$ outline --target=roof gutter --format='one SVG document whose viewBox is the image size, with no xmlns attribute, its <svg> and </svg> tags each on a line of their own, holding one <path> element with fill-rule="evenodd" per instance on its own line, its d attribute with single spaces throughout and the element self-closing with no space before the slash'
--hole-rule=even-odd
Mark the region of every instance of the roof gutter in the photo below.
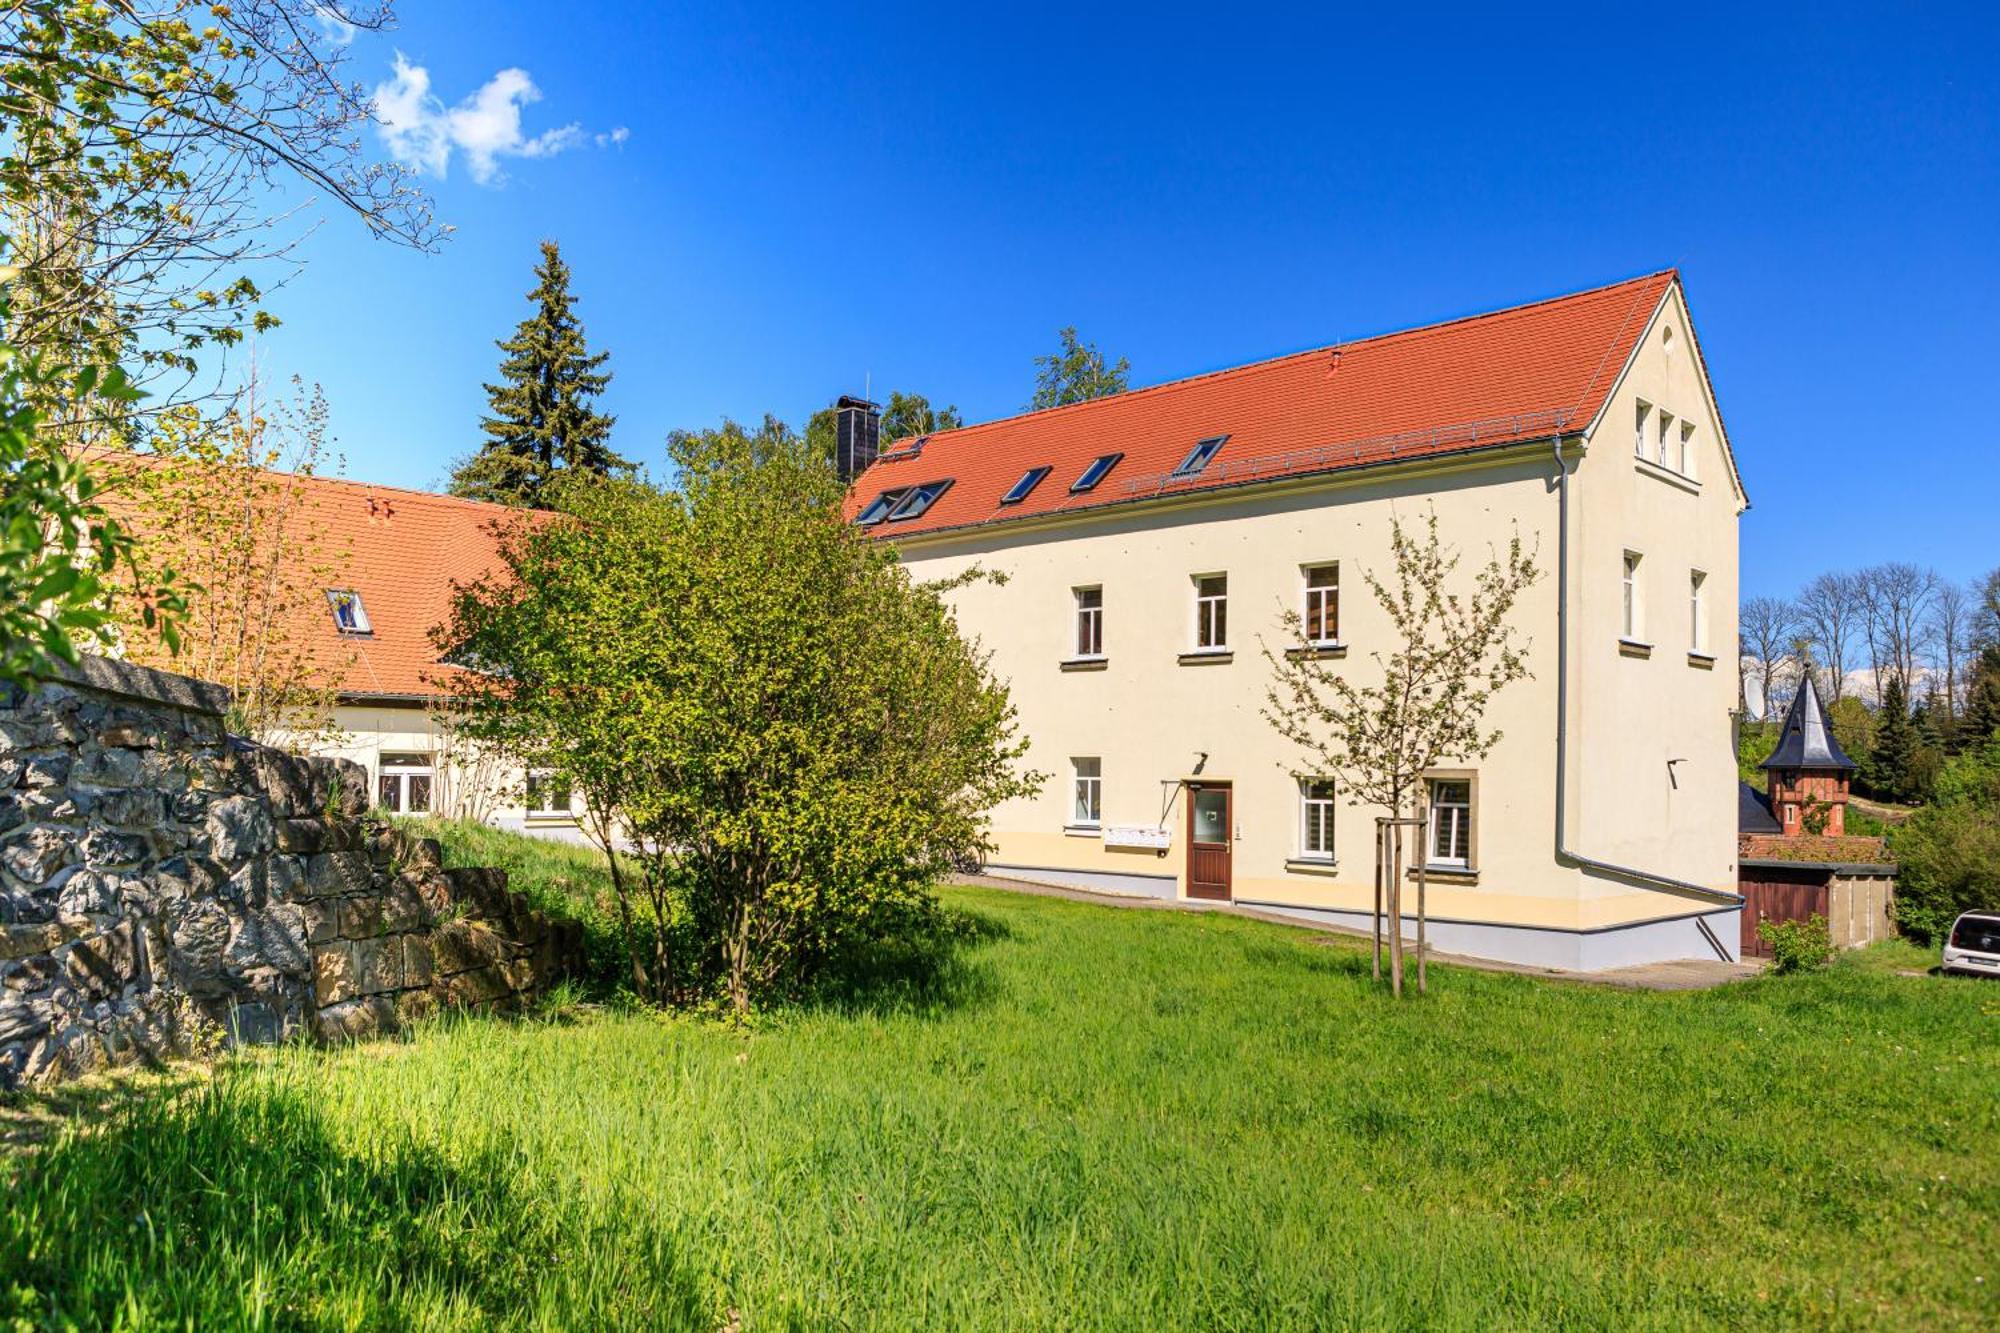
<svg viewBox="0 0 2000 1333">
<path fill-rule="evenodd" d="M 1555 853 L 1558 863 L 1638 883 L 1650 889 L 1729 906 L 1742 906 L 1742 895 L 1667 877 L 1653 872 L 1614 864 L 1576 852 L 1567 844 L 1566 819 L 1567 725 L 1569 618 L 1569 493 L 1570 471 L 1564 458 L 1562 437 L 1558 434 L 1553 444 L 1553 457 L 1558 473 L 1559 516 L 1558 539 L 1558 632 L 1556 745 L 1555 768 Z M 1720 958 L 1730 962 L 1730 955 L 1705 922 L 1698 920 L 1699 927 Z"/>
</svg>

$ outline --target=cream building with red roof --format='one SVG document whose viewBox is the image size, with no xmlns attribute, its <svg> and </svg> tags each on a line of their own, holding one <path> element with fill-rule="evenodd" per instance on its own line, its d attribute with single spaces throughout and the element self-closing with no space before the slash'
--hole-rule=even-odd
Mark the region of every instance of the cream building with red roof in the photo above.
<svg viewBox="0 0 2000 1333">
<path fill-rule="evenodd" d="M 927 437 L 874 456 L 867 405 L 842 400 L 842 456 L 858 467 L 848 511 L 926 580 L 980 565 L 1007 574 L 1006 584 L 972 583 L 953 594 L 963 630 L 989 650 L 1019 709 L 1033 767 L 1054 776 L 1041 794 L 994 811 L 995 872 L 1057 884 L 1174 898 L 1220 898 L 1312 919 L 1365 926 L 1373 894 L 1373 811 L 1309 774 L 1260 714 L 1269 673 L 1262 646 L 1284 649 L 1281 611 L 1294 607 L 1315 627 L 1314 654 L 1368 672 L 1390 629 L 1362 576 L 1389 568 L 1389 519 L 1437 512 L 1444 535 L 1475 565 L 1518 531 L 1548 572 L 1516 609 L 1534 675 L 1499 695 L 1488 718 L 1505 736 L 1485 761 L 1429 774 L 1432 940 L 1443 950 L 1573 968 L 1738 952 L 1735 768 L 1737 525 L 1747 503 L 1676 272 L 1667 271 L 1570 296 L 1349 343 Z"/>
</svg>

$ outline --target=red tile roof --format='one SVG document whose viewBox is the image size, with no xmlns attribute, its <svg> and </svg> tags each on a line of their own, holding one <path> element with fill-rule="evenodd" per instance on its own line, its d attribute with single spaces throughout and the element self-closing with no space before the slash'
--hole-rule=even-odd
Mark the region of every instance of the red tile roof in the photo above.
<svg viewBox="0 0 2000 1333">
<path fill-rule="evenodd" d="M 343 479 L 272 472 L 264 475 L 272 482 L 301 484 L 307 493 L 292 539 L 307 538 L 303 546 L 287 556 L 293 567 L 309 570 L 329 588 L 359 592 L 371 633 L 345 635 L 336 628 L 330 604 L 321 599 L 303 609 L 305 633 L 310 637 L 313 661 L 338 674 L 337 688 L 344 697 L 422 698 L 439 693 L 435 680 L 453 670 L 438 664 L 430 636 L 433 628 L 448 619 L 454 583 L 467 583 L 499 568 L 496 525 L 524 519 L 528 511 L 430 493 Z M 107 502 L 134 523 L 143 542 L 145 517 L 120 504 L 115 483 Z M 143 464 L 146 456 L 127 454 L 121 461 Z M 157 663 L 176 670 L 174 660 Z"/>
<path fill-rule="evenodd" d="M 954 484 L 918 518 L 881 523 L 870 530 L 887 539 L 1431 455 L 1510 444 L 1585 429 L 1601 408 L 1645 326 L 1679 274 L 1670 270 L 1528 305 L 1304 352 L 1086 402 L 933 434 L 918 451 L 890 450 L 858 478 L 847 501 L 850 517 L 885 490 L 950 478 Z M 1199 477 L 1175 480 L 1169 475 L 1198 442 L 1220 434 L 1229 438 Z M 1119 452 L 1125 456 L 1095 490 L 1072 496 L 1068 487 L 1097 456 Z M 1055 469 L 1024 501 L 1003 507 L 998 501 L 1029 469 L 1045 465 Z"/>
</svg>

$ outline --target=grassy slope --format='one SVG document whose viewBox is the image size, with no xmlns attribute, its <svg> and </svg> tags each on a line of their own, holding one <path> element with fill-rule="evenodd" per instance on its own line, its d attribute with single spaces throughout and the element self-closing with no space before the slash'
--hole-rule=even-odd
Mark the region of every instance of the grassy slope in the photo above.
<svg viewBox="0 0 2000 1333">
<path fill-rule="evenodd" d="M 954 889 L 949 898 L 1005 928 L 923 995 L 791 1015 L 747 1035 L 700 1022 L 606 1013 L 566 1023 L 447 1022 L 404 1044 L 264 1055 L 173 1101 L 146 1096 L 102 1133 L 61 1136 L 10 1187 L 0 1227 L 0 1270 L 87 1325 L 108 1322 L 123 1291 L 146 1317 L 235 1323 L 253 1297 L 276 1323 L 714 1326 L 733 1307 L 748 1327 L 1623 1326 L 1782 1324 L 1989 1326 L 2000 1317 L 2000 1188 L 1989 1149 L 2000 1135 L 2000 986 L 1895 974 L 1913 955 L 1889 949 L 1814 975 L 1680 995 L 1633 994 L 1436 968 L 1431 997 L 1395 1006 L 1368 984 L 1365 955 L 1349 945 L 1266 924 Z"/>
</svg>

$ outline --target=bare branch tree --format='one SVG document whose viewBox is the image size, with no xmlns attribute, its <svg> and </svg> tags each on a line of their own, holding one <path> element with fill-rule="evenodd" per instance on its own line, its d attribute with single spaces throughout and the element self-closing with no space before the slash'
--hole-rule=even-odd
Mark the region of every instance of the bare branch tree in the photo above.
<svg viewBox="0 0 2000 1333">
<path fill-rule="evenodd" d="M 1977 589 L 1948 581 L 1940 581 L 1928 614 L 1927 637 L 1940 659 L 1936 664 L 1942 673 L 1940 697 L 1947 718 L 1955 721 L 1959 715 L 1962 702 L 1962 665 L 1972 646 L 1977 605 Z"/>
<path fill-rule="evenodd" d="M 1863 636 L 1864 594 L 1859 576 L 1847 573 L 1822 573 L 1811 581 L 1800 594 L 1796 603 L 1797 628 L 1811 641 L 1818 665 L 1823 669 L 1825 689 L 1830 703 L 1844 695 L 1857 641 Z"/>
<path fill-rule="evenodd" d="M 1864 570 L 1865 612 L 1878 701 L 1887 673 L 1899 680 L 1907 697 L 1919 682 L 1921 659 L 1930 623 L 1930 610 L 1941 582 L 1935 572 L 1906 562 L 1889 562 Z"/>
<path fill-rule="evenodd" d="M 1799 611 L 1789 599 L 1761 596 L 1744 600 L 1739 607 L 1740 671 L 1759 682 L 1758 715 L 1760 721 L 1773 715 L 1776 697 L 1793 661 L 1793 646 L 1799 630 Z"/>
</svg>

